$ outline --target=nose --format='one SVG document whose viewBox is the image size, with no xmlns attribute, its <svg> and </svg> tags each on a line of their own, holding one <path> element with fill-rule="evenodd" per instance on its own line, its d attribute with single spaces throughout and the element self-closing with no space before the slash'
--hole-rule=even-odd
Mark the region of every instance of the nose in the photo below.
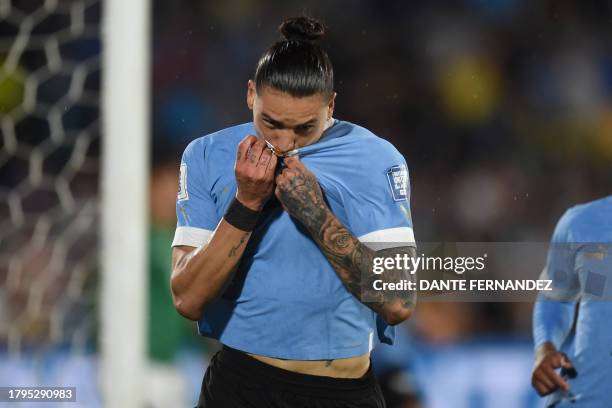
<svg viewBox="0 0 612 408">
<path fill-rule="evenodd" d="M 281 154 L 289 151 L 295 149 L 295 139 L 288 135 L 279 136 L 276 137 L 268 140 L 267 139 L 268 147 L 272 148 L 275 152 Z"/>
</svg>

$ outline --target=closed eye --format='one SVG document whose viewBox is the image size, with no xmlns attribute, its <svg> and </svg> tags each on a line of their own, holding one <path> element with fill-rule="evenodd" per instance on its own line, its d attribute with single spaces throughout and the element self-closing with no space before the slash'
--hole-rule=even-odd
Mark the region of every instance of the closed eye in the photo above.
<svg viewBox="0 0 612 408">
<path fill-rule="evenodd" d="M 278 127 L 273 123 L 269 121 L 264 119 L 265 120 L 263 120 L 266 126 L 272 129 L 274 129 Z"/>
<path fill-rule="evenodd" d="M 307 125 L 309 126 L 304 126 L 296 127 L 295 129 L 296 133 L 302 133 L 300 134 L 307 133 L 311 130 L 312 130 L 313 126 L 311 125 Z"/>
</svg>

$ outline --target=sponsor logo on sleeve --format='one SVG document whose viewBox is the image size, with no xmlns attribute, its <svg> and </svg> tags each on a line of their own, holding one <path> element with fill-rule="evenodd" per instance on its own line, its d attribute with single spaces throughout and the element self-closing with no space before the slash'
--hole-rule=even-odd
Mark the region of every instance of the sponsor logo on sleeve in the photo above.
<svg viewBox="0 0 612 408">
<path fill-rule="evenodd" d="M 393 166 L 387 170 L 387 176 L 391 190 L 392 196 L 395 201 L 406 201 L 408 198 L 408 171 L 406 166 L 402 164 Z"/>
<path fill-rule="evenodd" d="M 182 200 L 188 200 L 187 181 L 187 166 L 185 163 L 181 163 L 180 168 L 179 183 L 179 187 L 177 196 L 177 200 L 181 201 Z"/>
</svg>

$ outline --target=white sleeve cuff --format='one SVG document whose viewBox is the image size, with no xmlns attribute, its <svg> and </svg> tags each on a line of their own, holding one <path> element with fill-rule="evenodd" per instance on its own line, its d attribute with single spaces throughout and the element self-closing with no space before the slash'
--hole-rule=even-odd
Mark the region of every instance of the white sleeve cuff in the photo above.
<svg viewBox="0 0 612 408">
<path fill-rule="evenodd" d="M 181 226 L 176 228 L 174 239 L 172 243 L 172 247 L 186 245 L 186 246 L 199 247 L 202 245 L 207 243 L 213 235 L 213 231 L 199 228 Z"/>
<path fill-rule="evenodd" d="M 384 229 L 371 232 L 358 237 L 359 241 L 365 244 L 372 249 L 376 250 L 406 246 L 416 246 L 413 229 L 410 227 L 399 227 L 395 228 Z"/>
</svg>

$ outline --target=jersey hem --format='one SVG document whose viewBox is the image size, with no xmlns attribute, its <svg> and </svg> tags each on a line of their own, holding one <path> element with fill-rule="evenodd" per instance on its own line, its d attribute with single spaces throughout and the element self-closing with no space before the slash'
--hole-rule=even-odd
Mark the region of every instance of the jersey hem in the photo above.
<svg viewBox="0 0 612 408">
<path fill-rule="evenodd" d="M 346 358 L 357 357 L 372 351 L 367 344 L 360 345 L 355 347 L 345 348 L 338 348 L 330 349 L 328 353 L 317 354 L 313 356 L 314 353 L 310 352 L 275 353 L 273 354 L 262 350 L 258 350 L 252 347 L 252 343 L 248 345 L 216 338 L 207 334 L 201 334 L 202 336 L 214 339 L 218 341 L 222 344 L 246 353 L 250 353 L 267 357 L 291 360 L 313 361 L 314 360 L 326 360 Z"/>
</svg>

